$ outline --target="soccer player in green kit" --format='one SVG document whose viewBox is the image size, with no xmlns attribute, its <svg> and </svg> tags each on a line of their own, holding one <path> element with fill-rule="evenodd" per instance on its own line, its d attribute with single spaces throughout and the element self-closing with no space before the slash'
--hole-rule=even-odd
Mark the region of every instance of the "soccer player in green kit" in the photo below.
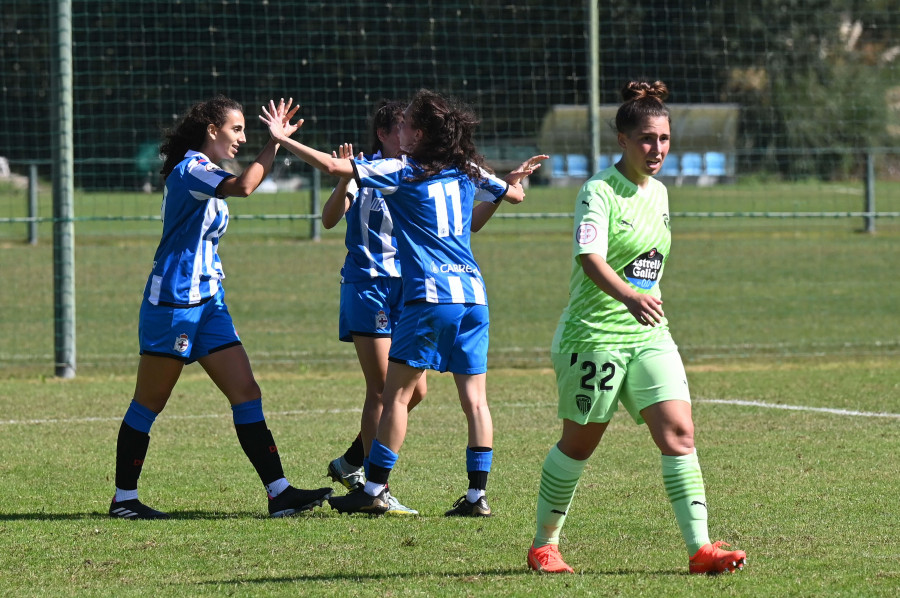
<svg viewBox="0 0 900 598">
<path fill-rule="evenodd" d="M 740 570 L 746 561 L 746 552 L 722 550 L 723 542 L 710 543 L 707 528 L 707 508 L 703 480 L 695 448 L 690 396 L 683 364 L 663 313 L 659 283 L 671 245 L 667 189 L 652 176 L 659 173 L 670 146 L 670 115 L 664 101 L 669 91 L 663 82 L 630 81 L 622 88 L 623 103 L 616 114 L 617 139 L 623 156 L 616 164 L 592 177 L 581 189 L 576 199 L 573 260 L 569 303 L 562 314 L 551 348 L 559 395 L 558 416 L 563 422 L 561 440 L 550 449 L 543 466 L 537 505 L 537 531 L 527 557 L 530 568 L 545 573 L 573 573 L 573 569 L 563 561 L 558 548 L 560 531 L 566 519 L 579 478 L 621 401 L 635 422 L 646 423 L 654 442 L 661 451 L 663 482 L 687 547 L 690 573 L 719 573 Z"/>
</svg>

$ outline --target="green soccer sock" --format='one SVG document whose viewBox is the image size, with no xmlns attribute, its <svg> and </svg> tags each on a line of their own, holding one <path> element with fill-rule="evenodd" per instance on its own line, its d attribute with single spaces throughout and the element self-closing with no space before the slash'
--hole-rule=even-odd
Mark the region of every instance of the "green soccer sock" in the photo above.
<svg viewBox="0 0 900 598">
<path fill-rule="evenodd" d="M 665 488 L 689 554 L 690 557 L 702 546 L 709 543 L 706 500 L 703 479 L 696 451 L 688 455 L 680 456 L 670 456 L 662 455 L 662 471 Z"/>
<path fill-rule="evenodd" d="M 537 529 L 534 542 L 536 548 L 549 544 L 558 544 L 560 531 L 564 523 L 579 480 L 587 461 L 579 461 L 564 455 L 555 444 L 550 450 L 543 465 L 537 507 Z"/>
</svg>

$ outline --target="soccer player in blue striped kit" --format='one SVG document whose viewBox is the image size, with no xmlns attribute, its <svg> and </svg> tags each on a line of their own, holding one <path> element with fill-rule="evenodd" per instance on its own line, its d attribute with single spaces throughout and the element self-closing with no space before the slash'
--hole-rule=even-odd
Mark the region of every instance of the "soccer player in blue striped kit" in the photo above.
<svg viewBox="0 0 900 598">
<path fill-rule="evenodd" d="M 370 443 L 377 428 L 390 347 L 403 305 L 401 272 L 392 217 L 381 192 L 372 188 L 359 188 L 352 178 L 341 178 L 322 209 L 322 224 L 329 230 L 346 218 L 345 242 L 347 253 L 341 272 L 339 323 L 339 339 L 354 345 L 365 380 L 366 390 L 359 433 L 344 454 L 330 462 L 327 469 L 330 478 L 352 491 L 361 488 L 365 483 L 364 466 L 367 452 L 364 438 Z M 400 154 L 399 132 L 405 106 L 404 102 L 381 100 L 370 120 L 370 159 L 395 158 Z M 417 515 L 418 511 L 404 505 L 388 492 L 388 515 Z M 410 409 L 420 402 L 428 390 L 424 374 L 417 383 L 409 404 Z M 344 143 L 332 157 L 353 158 L 353 145 Z"/>
<path fill-rule="evenodd" d="M 328 475 L 351 491 L 364 487 L 367 450 L 375 436 L 381 413 L 381 402 L 393 333 L 396 329 L 403 306 L 401 270 L 392 218 L 383 194 L 377 189 L 370 187 L 359 188 L 352 178 L 341 178 L 322 209 L 322 225 L 331 229 L 344 217 L 347 221 L 345 245 L 348 251 L 341 273 L 339 340 L 354 343 L 366 382 L 366 395 L 361 418 L 361 430 L 345 453 L 328 464 Z M 398 158 L 401 153 L 399 136 L 406 104 L 398 101 L 381 100 L 370 121 L 371 153 L 367 159 Z M 499 206 L 487 192 L 479 189 L 477 193 L 488 194 L 474 204 L 472 216 L 472 231 L 481 230 Z M 539 154 L 528 159 L 503 179 L 513 184 L 534 172 L 548 156 Z M 403 505 L 388 491 L 388 515 L 415 515 L 419 512 Z M 410 410 L 421 401 L 427 391 L 424 371 L 417 383 L 408 406 Z M 353 157 L 353 145 L 344 143 L 332 156 L 348 159 Z"/>
<path fill-rule="evenodd" d="M 221 169 L 216 163 L 233 158 L 246 140 L 242 105 L 222 95 L 192 106 L 177 126 L 168 134 L 161 148 L 165 186 L 161 215 L 164 227 L 140 308 L 139 337 L 141 354 L 134 394 L 119 430 L 116 456 L 115 493 L 108 512 L 111 517 L 129 519 L 167 519 L 168 514 L 147 506 L 138 499 L 137 485 L 149 444 L 151 426 L 165 406 L 185 365 L 197 361 L 231 403 L 235 428 L 241 446 L 257 472 L 267 492 L 269 515 L 280 518 L 319 506 L 331 495 L 331 489 L 303 490 L 290 485 L 284 475 L 278 451 L 262 411 L 261 392 L 226 305 L 221 284 L 224 274 L 216 248 L 228 225 L 228 207 L 223 198 L 230 196 L 245 197 L 257 188 L 271 170 L 278 144 L 270 140 L 253 162 L 238 176 Z M 298 129 L 289 122 L 298 109 L 283 101 L 273 107 L 274 117 L 284 124 L 284 135 L 292 134 Z"/>
<path fill-rule="evenodd" d="M 401 158 L 372 161 L 336 158 L 290 139 L 273 103 L 263 109 L 272 138 L 312 166 L 328 174 L 346 178 L 353 177 L 359 186 L 381 189 L 397 227 L 398 255 L 402 265 L 404 306 L 392 342 L 382 401 L 384 407 L 369 454 L 369 474 L 364 488 L 330 500 L 332 507 L 340 512 L 385 513 L 389 508 L 386 486 L 406 434 L 408 418 L 407 407 L 417 383 L 426 369 L 453 372 L 468 427 L 466 456 L 469 490 L 446 512 L 446 516 L 488 516 L 492 513 L 484 495 L 493 457 L 493 430 L 485 388 L 489 320 L 484 282 L 470 247 L 473 204 L 478 187 L 490 193 L 493 201 L 521 202 L 525 197 L 520 182 L 511 185 L 479 168 L 483 161 L 471 139 L 477 121 L 469 109 L 431 91 L 419 90 L 406 109 L 400 132 Z"/>
</svg>

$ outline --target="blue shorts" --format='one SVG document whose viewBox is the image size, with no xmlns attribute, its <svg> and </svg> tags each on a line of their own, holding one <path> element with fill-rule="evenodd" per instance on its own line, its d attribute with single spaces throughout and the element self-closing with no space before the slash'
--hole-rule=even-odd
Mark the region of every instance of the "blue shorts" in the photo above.
<svg viewBox="0 0 900 598">
<path fill-rule="evenodd" d="M 441 372 L 448 371 L 459 374 L 480 374 L 486 372 L 489 337 L 489 314 L 487 305 L 467 304 L 439 304 L 416 302 L 404 306 L 393 339 L 388 359 L 422 369 L 431 369 Z"/>
<path fill-rule="evenodd" d="M 224 289 L 220 288 L 216 295 L 201 305 L 190 307 L 177 307 L 154 305 L 145 299 L 140 307 L 139 326 L 139 339 L 141 354 L 170 357 L 190 364 L 213 352 L 241 344 L 224 300 Z"/>
<path fill-rule="evenodd" d="M 369 281 L 353 283 L 342 282 L 340 293 L 339 340 L 352 343 L 353 336 L 386 337 L 390 338 L 396 326 L 403 307 L 402 296 L 402 279 L 394 277 L 379 277 Z"/>
</svg>

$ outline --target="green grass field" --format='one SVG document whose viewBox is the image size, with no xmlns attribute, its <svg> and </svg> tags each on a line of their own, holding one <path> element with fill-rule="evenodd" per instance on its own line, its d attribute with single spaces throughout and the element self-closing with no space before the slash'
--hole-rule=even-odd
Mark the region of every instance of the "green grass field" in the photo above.
<svg viewBox="0 0 900 598">
<path fill-rule="evenodd" d="M 89 220 L 76 223 L 78 376 L 66 382 L 53 377 L 52 255 L 46 223 L 36 248 L 24 244 L 24 224 L 0 225 L 0 551 L 0 595 L 183 596 L 696 596 L 895 596 L 900 586 L 900 461 L 900 327 L 896 254 L 900 221 L 879 219 L 877 235 L 860 234 L 861 218 L 673 218 L 673 252 L 662 283 L 665 308 L 688 368 L 713 536 L 748 551 L 749 565 L 741 574 L 707 579 L 688 576 L 685 551 L 662 486 L 658 454 L 645 430 L 620 413 L 583 477 L 560 544 L 577 576 L 536 576 L 526 569 L 541 462 L 558 435 L 554 381 L 547 354 L 555 323 L 567 299 L 570 219 L 497 219 L 473 241 L 488 287 L 492 320 L 488 390 L 495 426 L 495 463 L 487 492 L 497 516 L 486 520 L 447 520 L 441 515 L 464 490 L 465 425 L 450 377 L 430 374 L 428 399 L 414 414 L 392 485 L 393 493 L 423 514 L 411 520 L 338 515 L 327 508 L 280 522 L 266 518 L 265 494 L 236 440 L 227 403 L 196 365 L 188 369 L 156 426 L 141 484 L 141 498 L 175 516 L 165 523 L 108 520 L 116 433 L 133 389 L 138 305 L 160 228 L 154 222 Z M 326 484 L 326 463 L 342 452 L 355 433 L 364 385 L 351 347 L 336 340 L 338 271 L 344 255 L 341 230 L 310 243 L 308 221 L 233 220 L 222 246 L 229 305 L 263 388 L 265 410 L 291 482 L 307 488 Z M 671 211 L 859 211 L 859 190 L 811 184 L 670 189 Z M 158 196 L 78 194 L 77 217 L 152 215 L 158 211 Z M 303 214 L 309 201 L 300 195 L 231 202 L 233 215 Z M 534 188 L 520 211 L 571 212 L 572 189 Z M 0 192 L 0 216 L 19 216 L 18 197 Z M 878 210 L 900 210 L 900 192 L 889 188 Z"/>
</svg>

